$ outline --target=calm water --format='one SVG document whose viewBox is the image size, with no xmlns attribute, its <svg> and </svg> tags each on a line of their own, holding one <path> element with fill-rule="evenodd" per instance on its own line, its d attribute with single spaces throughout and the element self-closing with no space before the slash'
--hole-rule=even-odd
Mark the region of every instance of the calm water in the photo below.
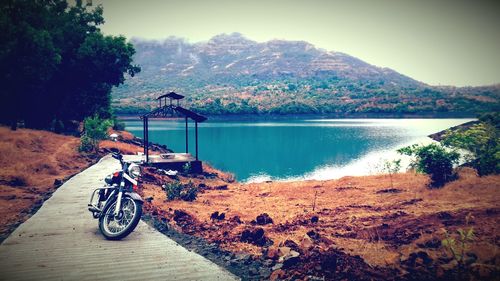
<svg viewBox="0 0 500 281">
<path fill-rule="evenodd" d="M 239 181 L 287 180 L 304 179 L 331 179 L 349 175 L 362 175 L 380 172 L 380 166 L 383 161 L 402 157 L 395 152 L 397 148 L 414 143 L 427 143 L 431 142 L 427 135 L 474 119 L 314 119 L 288 121 L 208 121 L 199 125 L 199 156 L 201 160 L 207 162 L 220 169 L 234 173 Z M 164 121 L 150 120 L 150 141 L 165 144 L 176 152 L 185 152 L 185 123 L 181 121 Z M 142 121 L 126 121 L 126 129 L 142 138 Z M 189 134 L 189 152 L 194 155 L 194 124 L 190 123 Z"/>
</svg>

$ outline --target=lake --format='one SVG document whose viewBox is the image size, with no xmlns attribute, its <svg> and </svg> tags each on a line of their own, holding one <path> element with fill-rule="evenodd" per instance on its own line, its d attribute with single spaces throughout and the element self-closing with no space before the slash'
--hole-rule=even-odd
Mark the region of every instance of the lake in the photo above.
<svg viewBox="0 0 500 281">
<path fill-rule="evenodd" d="M 233 173 L 239 181 L 250 182 L 258 182 L 268 180 L 333 179 L 348 175 L 363 175 L 381 173 L 381 163 L 387 160 L 401 158 L 406 166 L 410 160 L 396 153 L 396 149 L 414 143 L 428 143 L 432 142 L 428 135 L 475 119 L 295 119 L 293 120 L 254 120 L 250 121 L 234 120 L 209 120 L 199 125 L 199 159 L 219 169 Z M 150 120 L 149 141 L 166 145 L 176 152 L 185 152 L 185 124 L 183 120 Z M 137 136 L 142 137 L 142 121 L 126 120 L 126 129 Z M 195 155 L 194 132 L 194 123 L 189 123 L 189 148 L 191 154 Z"/>
</svg>

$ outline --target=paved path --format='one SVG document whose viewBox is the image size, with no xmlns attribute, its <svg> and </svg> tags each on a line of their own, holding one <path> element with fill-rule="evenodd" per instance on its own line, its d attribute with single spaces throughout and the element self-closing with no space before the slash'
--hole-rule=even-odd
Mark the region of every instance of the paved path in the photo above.
<svg viewBox="0 0 500 281">
<path fill-rule="evenodd" d="M 141 221 L 132 234 L 120 241 L 108 241 L 100 234 L 97 222 L 87 210 L 87 205 L 92 189 L 102 186 L 103 179 L 106 175 L 119 168 L 119 163 L 111 157 L 105 157 L 100 162 L 72 178 L 58 189 L 31 218 L 17 228 L 0 246 L 0 280 L 236 280 L 235 276 L 199 255 L 189 251 Z"/>
</svg>

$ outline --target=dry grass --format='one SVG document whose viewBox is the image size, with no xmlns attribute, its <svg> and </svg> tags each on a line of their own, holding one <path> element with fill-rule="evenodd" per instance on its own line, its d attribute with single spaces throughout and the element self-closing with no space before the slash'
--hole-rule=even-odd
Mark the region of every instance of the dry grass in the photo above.
<svg viewBox="0 0 500 281">
<path fill-rule="evenodd" d="M 292 240 L 300 246 L 309 230 L 313 230 L 328 241 L 322 247 L 327 248 L 332 245 L 354 255 L 360 255 L 369 265 L 398 267 L 400 262 L 416 251 L 425 250 L 434 260 L 443 255 L 443 249 L 423 249 L 417 245 L 433 239 L 443 239 L 442 228 L 453 231 L 465 224 L 464 217 L 471 212 L 475 217 L 474 226 L 479 237 L 472 249 L 481 261 L 488 261 L 496 256 L 499 248 L 497 223 L 498 219 L 500 196 L 500 176 L 478 177 L 472 169 L 463 169 L 460 173 L 460 179 L 448 184 L 443 189 L 429 189 L 427 185 L 429 180 L 427 176 L 410 173 L 393 175 L 393 188 L 387 175 L 382 175 L 359 177 L 345 177 L 338 180 L 320 181 L 276 182 L 253 184 L 230 183 L 227 190 L 209 189 L 200 194 L 195 202 L 176 201 L 165 201 L 165 193 L 156 185 L 144 184 L 144 196 L 154 198 L 151 205 L 145 207 L 172 221 L 174 210 L 184 210 L 193 216 L 202 231 L 195 234 L 220 243 L 223 248 L 236 252 L 244 251 L 256 255 L 261 255 L 263 249 L 257 246 L 240 242 L 239 238 L 243 230 L 251 226 L 250 222 L 259 214 L 268 213 L 275 223 L 263 227 L 267 236 L 275 242 L 271 248 L 275 248 L 287 240 Z M 224 212 L 227 219 L 238 215 L 244 223 L 236 226 L 227 222 L 212 222 L 209 217 L 214 211 Z M 196 184 L 202 182 L 209 186 L 216 186 L 220 184 L 220 179 L 194 179 Z M 319 216 L 319 222 L 315 224 L 310 223 L 311 216 Z M 450 217 L 444 216 L 444 220 L 440 217 L 445 211 Z M 313 208 L 316 195 L 315 210 Z"/>
<path fill-rule="evenodd" d="M 30 216 L 30 210 L 39 203 L 55 189 L 54 183 L 55 179 L 63 179 L 82 170 L 89 165 L 90 160 L 80 155 L 77 151 L 79 139 L 75 137 L 59 135 L 44 131 L 24 129 L 13 131 L 5 127 L 0 127 L 0 174 L 0 236 L 5 237 L 13 227 Z"/>
<path fill-rule="evenodd" d="M 23 129 L 12 131 L 8 128 L 0 126 L 0 172 L 0 241 L 4 239 L 17 225 L 31 216 L 32 209 L 41 203 L 57 188 L 54 184 L 56 179 L 61 180 L 79 172 L 91 164 L 94 158 L 80 154 L 77 150 L 81 140 L 77 137 L 54 134 L 50 132 L 37 130 Z M 140 146 L 106 140 L 100 143 L 100 148 L 118 148 L 123 154 L 135 154 L 143 150 Z M 116 131 L 123 139 L 130 140 L 135 137 L 130 133 L 125 131 Z M 111 129 L 109 133 L 116 133 Z"/>
</svg>

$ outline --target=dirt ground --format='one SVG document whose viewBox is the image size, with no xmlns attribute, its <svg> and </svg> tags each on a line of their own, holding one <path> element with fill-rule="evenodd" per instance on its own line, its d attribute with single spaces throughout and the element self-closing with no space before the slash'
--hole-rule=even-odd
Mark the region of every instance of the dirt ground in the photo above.
<svg viewBox="0 0 500 281">
<path fill-rule="evenodd" d="M 22 129 L 12 131 L 7 127 L 0 126 L 0 242 L 4 240 L 18 225 L 28 219 L 55 190 L 70 177 L 88 167 L 112 148 L 118 148 L 124 153 L 135 153 L 143 148 L 131 143 L 122 142 L 135 139 L 129 132 L 116 132 L 121 136 L 122 141 L 115 142 L 107 140 L 100 143 L 101 153 L 94 156 L 79 154 L 78 149 L 80 142 L 78 137 L 62 135 L 40 130 Z"/>
<path fill-rule="evenodd" d="M 50 194 L 70 176 L 88 167 L 92 160 L 79 154 L 77 150 L 79 139 L 75 137 L 60 135 L 44 131 L 25 129 L 20 129 L 13 131 L 6 127 L 0 127 L 0 240 L 5 239 L 12 230 L 32 215 L 33 209 L 37 209 Z"/>
<path fill-rule="evenodd" d="M 500 176 L 478 177 L 473 169 L 461 168 L 459 179 L 440 189 L 429 189 L 427 176 L 412 173 L 396 174 L 391 178 L 387 175 L 356 177 L 345 177 L 338 180 L 323 181 L 273 182 L 253 184 L 242 184 L 232 181 L 232 176 L 208 167 L 203 176 L 180 176 L 179 180 L 184 183 L 191 181 L 200 191 L 196 200 L 192 202 L 179 200 L 167 201 L 165 192 L 160 186 L 174 180 L 150 168 L 146 169 L 143 179 L 143 196 L 152 200 L 146 206 L 146 212 L 155 216 L 184 233 L 202 237 L 226 250 L 236 253 L 246 253 L 263 260 L 272 268 L 271 279 L 287 279 L 292 278 L 307 279 L 322 278 L 340 280 L 344 278 L 385 280 L 401 278 L 411 280 L 443 280 L 464 278 L 470 280 L 497 279 L 500 265 L 498 224 L 500 208 Z M 473 230 L 475 237 L 458 250 L 464 249 L 463 266 L 466 273 L 458 270 L 457 263 L 448 248 L 442 246 L 442 241 L 447 237 L 458 239 L 457 229 Z"/>
</svg>

